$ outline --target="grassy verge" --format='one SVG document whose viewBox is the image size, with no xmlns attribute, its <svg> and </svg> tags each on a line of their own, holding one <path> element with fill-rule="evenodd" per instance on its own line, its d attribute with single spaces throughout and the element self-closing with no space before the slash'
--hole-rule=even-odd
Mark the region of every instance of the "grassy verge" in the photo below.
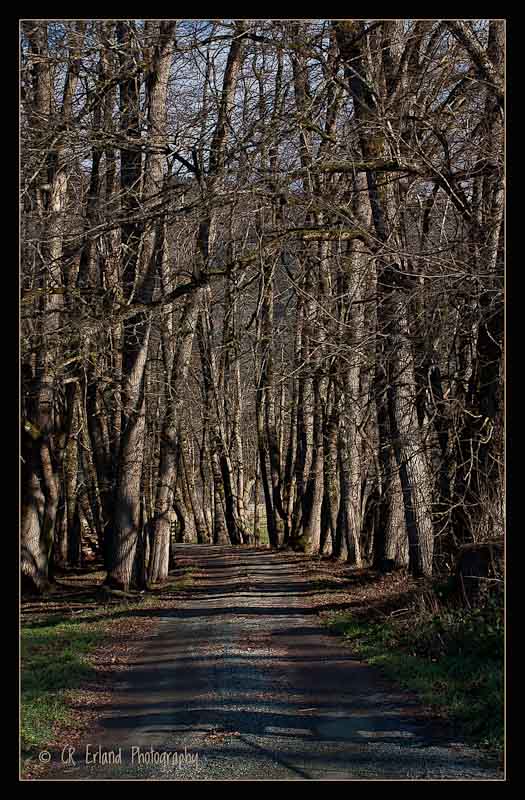
<svg viewBox="0 0 525 800">
<path fill-rule="evenodd" d="M 72 713 L 68 708 L 65 697 L 67 690 L 77 688 L 95 673 L 86 657 L 103 639 L 102 622 L 88 623 L 56 616 L 24 625 L 21 630 L 21 742 L 23 755 L 28 755 L 35 750 L 44 747 L 52 737 L 56 724 L 70 724 L 74 721 Z"/>
<path fill-rule="evenodd" d="M 97 671 L 93 659 L 99 647 L 110 647 L 113 654 L 115 645 L 122 637 L 123 624 L 126 632 L 143 626 L 145 617 L 133 613 L 139 608 L 146 612 L 172 602 L 175 593 L 191 585 L 194 569 L 187 567 L 170 576 L 170 580 L 139 598 L 123 602 L 97 600 L 97 587 L 104 574 L 96 576 L 96 582 L 85 588 L 85 576 L 69 580 L 69 588 L 73 593 L 80 585 L 87 593 L 80 596 L 64 591 L 60 598 L 52 597 L 53 613 L 42 609 L 26 612 L 20 628 L 21 676 L 20 735 L 21 739 L 22 775 L 37 761 L 38 751 L 45 749 L 66 731 L 81 729 L 83 724 L 69 699 L 76 690 L 84 691 L 84 687 L 96 679 Z"/>
<path fill-rule="evenodd" d="M 153 592 L 159 596 L 166 595 L 172 592 L 182 591 L 187 588 L 191 587 L 195 582 L 195 576 L 197 572 L 196 568 L 191 566 L 184 567 L 184 572 L 179 576 L 171 579 L 162 584 L 149 584 L 149 591 Z"/>
<path fill-rule="evenodd" d="M 423 702 L 438 713 L 454 722 L 459 733 L 474 743 L 482 745 L 497 753 L 502 753 L 504 728 L 503 716 L 504 700 L 503 653 L 504 649 L 503 610 L 496 602 L 490 602 L 482 609 L 441 609 L 437 612 L 419 611 L 410 612 L 403 617 L 390 617 L 380 621 L 352 616 L 347 613 L 332 615 L 328 622 L 333 631 L 344 636 L 356 652 L 400 684 L 417 692 Z"/>
</svg>

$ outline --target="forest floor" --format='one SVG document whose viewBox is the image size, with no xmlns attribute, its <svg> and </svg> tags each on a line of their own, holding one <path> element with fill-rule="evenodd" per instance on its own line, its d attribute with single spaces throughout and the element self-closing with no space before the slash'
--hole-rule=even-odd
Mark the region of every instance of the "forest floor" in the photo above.
<svg viewBox="0 0 525 800">
<path fill-rule="evenodd" d="M 344 618 L 385 620 L 408 610 L 422 594 L 422 583 L 397 574 L 385 576 L 312 557 L 263 549 L 178 545 L 175 568 L 163 590 L 136 597 L 125 603 L 101 603 L 98 587 L 105 575 L 94 567 L 60 580 L 55 593 L 43 601 L 25 601 L 22 607 L 23 777 L 27 779 L 277 780 L 288 779 L 503 779 L 499 761 L 469 743 L 418 696 L 359 658 L 356 647 L 344 645 L 327 623 Z"/>
</svg>

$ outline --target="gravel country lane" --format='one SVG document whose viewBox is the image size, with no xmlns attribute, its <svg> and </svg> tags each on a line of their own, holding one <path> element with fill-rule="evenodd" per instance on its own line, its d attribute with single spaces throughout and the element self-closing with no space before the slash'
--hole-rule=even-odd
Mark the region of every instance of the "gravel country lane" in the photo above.
<svg viewBox="0 0 525 800">
<path fill-rule="evenodd" d="M 415 779 L 443 780 L 502 779 L 503 774 L 477 751 L 447 738 L 407 692 L 393 690 L 377 671 L 358 659 L 321 625 L 309 599 L 315 590 L 315 577 L 305 561 L 295 555 L 243 548 L 179 545 L 176 558 L 197 568 L 196 578 L 176 607 L 165 611 L 155 632 L 146 639 L 139 657 L 134 658 L 97 726 L 88 739 L 89 759 L 120 756 L 123 764 L 86 763 L 85 745 L 74 754 L 75 765 L 54 764 L 46 779 L 261 780 L 331 779 L 336 780 Z"/>
</svg>

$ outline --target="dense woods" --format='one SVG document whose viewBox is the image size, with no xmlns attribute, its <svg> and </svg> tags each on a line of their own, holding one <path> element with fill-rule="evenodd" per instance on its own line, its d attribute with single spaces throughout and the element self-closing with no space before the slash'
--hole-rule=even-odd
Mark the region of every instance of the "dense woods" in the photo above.
<svg viewBox="0 0 525 800">
<path fill-rule="evenodd" d="M 167 579 L 171 542 L 267 544 L 381 569 L 404 568 L 417 577 L 451 569 L 460 546 L 503 536 L 504 22 L 495 20 L 201 20 L 23 21 L 21 27 L 21 482 L 21 569 L 23 590 L 45 592 L 56 575 L 94 554 L 103 559 L 110 588 L 149 587 Z"/>
</svg>

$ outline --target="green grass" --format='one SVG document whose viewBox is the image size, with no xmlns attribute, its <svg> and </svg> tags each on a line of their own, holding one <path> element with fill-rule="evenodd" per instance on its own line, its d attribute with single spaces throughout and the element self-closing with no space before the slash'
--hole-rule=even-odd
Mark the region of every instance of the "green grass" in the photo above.
<svg viewBox="0 0 525 800">
<path fill-rule="evenodd" d="M 139 608 L 144 609 L 154 605 L 164 593 L 190 586 L 194 581 L 195 568 L 188 566 L 182 576 L 172 579 L 166 584 L 139 598 L 87 608 L 74 618 L 59 612 L 51 615 L 37 617 L 22 623 L 20 634 L 21 654 L 21 745 L 23 760 L 29 758 L 53 740 L 57 727 L 66 727 L 75 723 L 74 713 L 68 704 L 66 694 L 68 690 L 79 688 L 95 676 L 95 669 L 90 665 L 88 655 L 111 635 L 111 621 L 123 613 Z"/>
<path fill-rule="evenodd" d="M 258 542 L 258 546 L 269 546 L 269 537 L 265 513 L 259 512 L 258 524 L 257 526 Z M 250 520 L 249 527 L 253 533 L 253 520 Z"/>
<path fill-rule="evenodd" d="M 192 567 L 187 567 L 183 575 L 172 580 L 167 583 L 164 588 L 165 591 L 179 591 L 191 587 L 195 582 L 195 578 L 194 573 L 196 572 L 196 568 Z"/>
<path fill-rule="evenodd" d="M 66 690 L 77 688 L 93 675 L 93 669 L 87 662 L 86 656 L 100 641 L 104 634 L 100 623 L 90 623 L 54 616 L 38 622 L 24 625 L 21 630 L 21 736 L 22 750 L 26 753 L 46 745 L 52 737 L 54 726 L 58 723 L 68 723 L 72 721 L 72 715 L 67 706 L 64 695 Z"/>
<path fill-rule="evenodd" d="M 435 614 L 415 612 L 402 620 L 389 618 L 380 622 L 354 618 L 348 614 L 333 615 L 328 623 L 333 631 L 342 635 L 352 645 L 353 649 L 370 663 L 379 667 L 399 684 L 417 692 L 423 702 L 455 722 L 459 732 L 472 741 L 500 752 L 503 746 L 504 729 L 503 610 L 495 603 L 490 603 L 484 609 L 466 610 L 462 609 L 442 610 Z"/>
<path fill-rule="evenodd" d="M 268 531 L 266 526 L 259 526 L 258 528 L 259 546 L 269 546 L 269 536 Z"/>
</svg>

